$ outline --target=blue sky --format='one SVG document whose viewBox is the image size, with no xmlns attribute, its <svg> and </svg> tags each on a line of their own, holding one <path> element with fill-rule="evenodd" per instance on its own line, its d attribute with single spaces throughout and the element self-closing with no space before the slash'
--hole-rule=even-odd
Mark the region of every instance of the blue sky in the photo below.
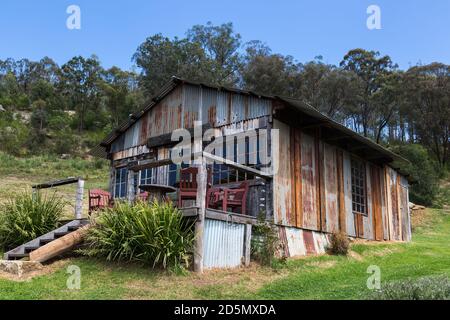
<svg viewBox="0 0 450 320">
<path fill-rule="evenodd" d="M 450 64 L 450 1 L 446 0 L 374 0 L 308 1 L 300 0 L 256 1 L 252 0 L 226 1 L 186 0 L 182 1 L 124 0 L 57 0 L 2 0 L 0 10 L 0 60 L 8 57 L 38 59 L 48 55 L 61 65 L 75 55 L 97 54 L 105 67 L 116 65 L 127 70 L 132 67 L 131 58 L 137 47 L 148 36 L 158 33 L 171 37 L 176 36 L 182 37 L 188 28 L 196 24 L 233 22 L 236 31 L 240 33 L 244 41 L 261 40 L 267 43 L 275 53 L 290 54 L 299 62 L 308 61 L 321 54 L 327 63 L 338 63 L 349 49 L 360 47 L 389 54 L 403 70 L 414 64 L 438 61 Z M 70 30 L 66 28 L 67 8 L 71 3 L 81 7 L 81 30 Z M 381 8 L 381 30 L 370 30 L 366 27 L 367 7 L 373 3 Z"/>
</svg>

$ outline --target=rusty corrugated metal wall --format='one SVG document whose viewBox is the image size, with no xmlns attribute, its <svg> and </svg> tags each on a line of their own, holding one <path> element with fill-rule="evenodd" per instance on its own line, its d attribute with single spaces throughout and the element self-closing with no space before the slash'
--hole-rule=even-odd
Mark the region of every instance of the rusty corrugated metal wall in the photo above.
<svg viewBox="0 0 450 320">
<path fill-rule="evenodd" d="M 294 249 L 293 243 L 299 242 L 304 235 L 286 227 L 291 226 L 308 230 L 328 233 L 343 230 L 350 236 L 373 240 L 400 240 L 409 241 L 411 237 L 410 219 L 408 209 L 408 185 L 407 180 L 390 167 L 383 168 L 369 162 L 365 161 L 366 191 L 366 214 L 358 214 L 353 212 L 352 208 L 351 153 L 323 142 L 315 135 L 307 134 L 274 119 L 274 128 L 279 129 L 279 149 L 274 154 L 280 154 L 277 174 L 274 178 L 274 215 L 276 223 L 287 228 L 279 236 L 285 237 L 291 251 L 300 253 L 307 249 L 299 247 Z"/>
<path fill-rule="evenodd" d="M 170 133 L 179 128 L 192 128 L 195 121 L 201 119 L 203 124 L 209 124 L 214 127 L 219 127 L 241 122 L 242 123 L 270 115 L 272 102 L 268 99 L 208 88 L 187 84 L 178 86 L 169 94 L 148 111 L 134 124 L 111 144 L 111 151 L 114 160 L 135 156 L 149 152 L 145 147 L 148 138 Z"/>
</svg>

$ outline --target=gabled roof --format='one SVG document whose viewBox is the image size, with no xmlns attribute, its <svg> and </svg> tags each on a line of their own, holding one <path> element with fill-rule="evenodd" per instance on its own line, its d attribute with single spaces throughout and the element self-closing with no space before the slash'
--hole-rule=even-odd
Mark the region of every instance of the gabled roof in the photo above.
<svg viewBox="0 0 450 320">
<path fill-rule="evenodd" d="M 395 160 L 403 162 L 407 160 L 380 145 L 348 128 L 323 114 L 313 107 L 301 100 L 290 98 L 263 94 L 251 91 L 219 86 L 215 86 L 210 84 L 183 79 L 176 77 L 172 77 L 161 89 L 157 94 L 150 99 L 143 109 L 131 115 L 128 120 L 123 123 L 109 134 L 100 144 L 100 147 L 104 148 L 108 146 L 125 131 L 136 122 L 149 110 L 171 92 L 177 86 L 184 83 L 194 85 L 241 94 L 252 95 L 257 97 L 270 99 L 282 102 L 292 109 L 312 119 L 317 120 L 317 125 L 324 127 L 340 134 L 342 138 L 352 143 L 355 143 L 382 156 L 385 162 L 389 163 Z M 103 152 L 97 147 L 94 153 L 98 155 Z"/>
</svg>

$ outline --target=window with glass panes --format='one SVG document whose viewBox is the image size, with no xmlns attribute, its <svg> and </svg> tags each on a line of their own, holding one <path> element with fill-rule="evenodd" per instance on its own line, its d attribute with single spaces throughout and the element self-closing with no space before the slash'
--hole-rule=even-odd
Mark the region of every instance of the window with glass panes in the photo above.
<svg viewBox="0 0 450 320">
<path fill-rule="evenodd" d="M 366 191 L 366 178 L 365 165 L 362 161 L 355 159 L 351 159 L 351 176 L 352 198 L 352 209 L 353 213 L 363 214 L 367 214 Z"/>
<path fill-rule="evenodd" d="M 122 198 L 126 197 L 127 193 L 128 175 L 128 170 L 125 168 L 117 168 L 115 172 L 114 189 L 114 197 L 117 198 Z"/>
</svg>

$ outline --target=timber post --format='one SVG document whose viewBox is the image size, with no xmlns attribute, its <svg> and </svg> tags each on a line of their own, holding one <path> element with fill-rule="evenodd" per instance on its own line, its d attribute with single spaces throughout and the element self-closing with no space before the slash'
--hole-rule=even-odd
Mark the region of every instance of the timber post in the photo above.
<svg viewBox="0 0 450 320">
<path fill-rule="evenodd" d="M 207 177 L 206 158 L 200 156 L 198 170 L 197 179 L 197 201 L 198 213 L 197 220 L 195 224 L 195 234 L 194 257 L 194 271 L 201 273 L 203 272 L 203 251 L 204 245 L 203 241 L 204 235 L 204 227 L 206 212 L 206 199 Z"/>
<path fill-rule="evenodd" d="M 77 219 L 81 219 L 82 217 L 83 203 L 84 183 L 85 181 L 81 178 L 79 178 L 77 184 L 76 200 L 75 207 L 75 218 Z"/>
</svg>

